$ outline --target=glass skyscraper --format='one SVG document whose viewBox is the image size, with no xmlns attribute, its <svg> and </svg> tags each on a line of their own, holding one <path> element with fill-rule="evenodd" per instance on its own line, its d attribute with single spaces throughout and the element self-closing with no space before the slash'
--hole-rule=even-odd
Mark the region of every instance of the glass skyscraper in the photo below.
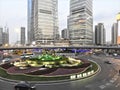
<svg viewBox="0 0 120 90">
<path fill-rule="evenodd" d="M 97 23 L 99 24 L 95 26 L 95 44 L 98 45 L 105 45 L 106 44 L 106 40 L 105 31 L 104 24 L 102 23 Z"/>
<path fill-rule="evenodd" d="M 20 36 L 21 40 L 20 38 L 21 44 L 21 45 L 25 45 L 26 44 L 26 40 L 25 36 L 26 38 L 25 33 L 25 27 L 21 27 L 21 38 Z"/>
<path fill-rule="evenodd" d="M 56 0 L 31 0 L 30 2 L 29 0 L 28 7 L 29 5 L 28 9 L 29 13 L 28 11 L 28 31 L 31 31 L 27 34 L 29 34 L 28 37 L 28 38 L 32 37 L 31 35 L 33 34 L 33 38 L 32 39 L 41 43 L 48 43 L 53 42 L 59 38 L 58 25 L 58 1 Z"/>
<path fill-rule="evenodd" d="M 112 43 L 110 44 L 115 45 L 117 45 L 118 33 L 118 27 L 117 23 L 114 23 L 112 27 L 112 32 L 111 34 L 112 38 L 112 42 L 111 40 Z"/>
<path fill-rule="evenodd" d="M 68 23 L 69 37 L 71 45 L 89 45 L 93 44 L 93 13 L 92 6 L 93 0 L 70 0 L 70 15 L 68 17 Z"/>
<path fill-rule="evenodd" d="M 34 0 L 28 0 L 28 35 L 27 33 L 28 37 L 28 42 L 29 44 L 33 42 L 31 41 L 34 41 L 34 22 L 33 18 L 34 10 L 33 11 L 34 7 Z"/>
<path fill-rule="evenodd" d="M 4 45 L 3 44 L 3 29 L 4 28 L 0 27 L 0 46 Z"/>
</svg>

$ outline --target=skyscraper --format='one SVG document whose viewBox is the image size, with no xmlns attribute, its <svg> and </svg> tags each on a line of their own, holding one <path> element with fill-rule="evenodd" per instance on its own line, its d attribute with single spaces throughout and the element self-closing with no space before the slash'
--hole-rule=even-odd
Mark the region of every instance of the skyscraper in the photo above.
<svg viewBox="0 0 120 90">
<path fill-rule="evenodd" d="M 9 29 L 6 25 L 3 31 L 3 45 L 9 45 Z"/>
<path fill-rule="evenodd" d="M 3 44 L 3 29 L 4 28 L 0 27 L 0 46 L 4 45 Z"/>
<path fill-rule="evenodd" d="M 105 39 L 106 35 L 105 37 L 105 31 L 104 24 L 102 23 L 97 23 L 99 24 L 95 26 L 95 44 L 98 45 L 102 45 L 106 44 L 106 37 Z"/>
<path fill-rule="evenodd" d="M 28 0 L 28 32 L 27 30 L 28 35 L 26 36 L 28 36 L 27 40 L 28 38 L 28 44 L 31 44 L 33 40 L 34 41 L 35 40 L 34 35 L 34 21 L 33 17 L 34 11 L 34 0 Z"/>
<path fill-rule="evenodd" d="M 89 45 L 93 44 L 93 21 L 92 16 L 93 18 L 92 4 L 93 0 L 70 0 L 70 15 L 68 17 L 68 27 L 69 33 L 70 43 L 73 45 Z"/>
<path fill-rule="evenodd" d="M 111 34 L 112 38 L 112 41 L 110 42 L 114 45 L 118 44 L 117 43 L 118 33 L 118 31 L 117 27 L 118 29 L 117 24 L 118 23 L 114 23 L 112 27 L 112 36 Z"/>
<path fill-rule="evenodd" d="M 120 12 L 119 12 L 116 17 L 117 23 L 117 33 L 118 31 L 117 43 L 118 44 L 120 45 L 120 35 L 119 26 L 120 16 Z"/>
<path fill-rule="evenodd" d="M 29 5 L 28 9 L 29 13 L 28 14 L 28 35 L 29 33 L 28 38 L 30 43 L 32 41 L 31 37 L 34 37 L 34 40 L 40 42 L 40 43 L 49 42 L 55 42 L 53 41 L 59 38 L 58 25 L 58 0 L 29 0 L 28 7 Z"/>
<path fill-rule="evenodd" d="M 21 44 L 24 45 L 25 45 L 26 38 L 25 37 L 25 27 L 21 27 Z"/>
<path fill-rule="evenodd" d="M 63 29 L 61 32 L 62 38 L 65 39 L 69 39 L 68 34 L 68 29 Z"/>
</svg>

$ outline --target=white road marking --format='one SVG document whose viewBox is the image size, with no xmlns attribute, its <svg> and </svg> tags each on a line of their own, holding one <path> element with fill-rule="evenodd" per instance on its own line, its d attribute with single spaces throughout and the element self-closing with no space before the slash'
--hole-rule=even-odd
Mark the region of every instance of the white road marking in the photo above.
<svg viewBox="0 0 120 90">
<path fill-rule="evenodd" d="M 114 87 L 116 87 L 120 86 L 120 84 L 118 84 Z"/>
<path fill-rule="evenodd" d="M 107 86 L 111 85 L 111 83 L 106 83 L 106 87 Z"/>
<path fill-rule="evenodd" d="M 116 82 L 114 80 L 110 80 L 111 84 L 112 83 Z"/>
<path fill-rule="evenodd" d="M 103 89 L 107 86 L 104 85 L 99 86 L 101 89 Z"/>
</svg>

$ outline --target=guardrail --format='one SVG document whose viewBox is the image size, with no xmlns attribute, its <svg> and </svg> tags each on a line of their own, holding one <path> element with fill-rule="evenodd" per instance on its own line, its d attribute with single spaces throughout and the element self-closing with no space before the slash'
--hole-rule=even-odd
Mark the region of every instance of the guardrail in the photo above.
<svg viewBox="0 0 120 90">
<path fill-rule="evenodd" d="M 0 47 L 0 50 L 9 50 L 22 49 L 56 49 L 60 48 L 73 49 L 120 49 L 120 47 L 116 46 L 108 46 L 110 47 L 106 46 L 70 46 L 66 47 L 62 46 L 52 46 L 42 47 L 38 46 L 40 47 L 34 47 L 27 46 L 23 47 Z"/>
</svg>

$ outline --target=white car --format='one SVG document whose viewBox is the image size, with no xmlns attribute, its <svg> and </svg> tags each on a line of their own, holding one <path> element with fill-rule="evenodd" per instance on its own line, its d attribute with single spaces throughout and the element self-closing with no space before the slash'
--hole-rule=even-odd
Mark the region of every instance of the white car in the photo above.
<svg viewBox="0 0 120 90">
<path fill-rule="evenodd" d="M 2 63 L 5 63 L 10 62 L 10 58 L 6 58 L 2 60 Z"/>
<path fill-rule="evenodd" d="M 118 54 L 117 53 L 113 53 L 113 56 L 117 56 Z"/>
<path fill-rule="evenodd" d="M 20 58 L 26 58 L 33 57 L 35 55 L 33 54 L 24 54 L 20 56 L 22 57 Z"/>
</svg>

